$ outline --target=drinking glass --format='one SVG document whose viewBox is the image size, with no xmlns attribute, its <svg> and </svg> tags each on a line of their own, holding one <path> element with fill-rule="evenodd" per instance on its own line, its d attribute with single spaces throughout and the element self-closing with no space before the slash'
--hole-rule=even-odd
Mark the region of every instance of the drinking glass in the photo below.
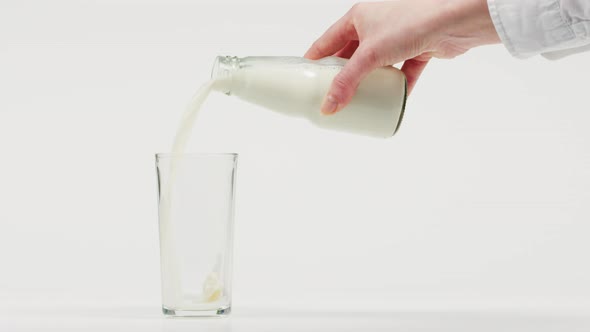
<svg viewBox="0 0 590 332">
<path fill-rule="evenodd" d="M 234 204 L 237 158 L 237 154 L 156 154 L 156 163 L 158 182 L 159 226 L 162 293 L 162 309 L 164 314 L 176 316 L 220 316 L 229 314 L 231 310 L 231 298 Z"/>
</svg>

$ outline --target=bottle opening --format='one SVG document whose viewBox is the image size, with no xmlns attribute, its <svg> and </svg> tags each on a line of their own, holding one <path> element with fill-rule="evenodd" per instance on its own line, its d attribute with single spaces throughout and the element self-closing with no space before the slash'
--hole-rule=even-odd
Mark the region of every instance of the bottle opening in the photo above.
<svg viewBox="0 0 590 332">
<path fill-rule="evenodd" d="M 239 58 L 232 56 L 217 56 L 214 61 L 211 74 L 211 79 L 218 79 L 229 78 L 234 70 L 239 69 Z"/>
<path fill-rule="evenodd" d="M 239 69 L 239 58 L 232 56 L 217 56 L 214 61 L 211 73 L 211 79 L 217 81 L 227 81 L 228 84 L 221 84 L 225 87 L 222 92 L 229 95 L 231 91 L 230 90 L 232 75 L 235 70 Z"/>
</svg>

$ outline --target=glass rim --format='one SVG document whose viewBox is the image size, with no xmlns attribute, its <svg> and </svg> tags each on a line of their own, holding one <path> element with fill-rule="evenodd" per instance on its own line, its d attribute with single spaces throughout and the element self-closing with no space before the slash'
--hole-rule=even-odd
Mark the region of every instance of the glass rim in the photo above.
<svg viewBox="0 0 590 332">
<path fill-rule="evenodd" d="M 165 153 L 156 153 L 155 155 L 157 159 L 163 158 L 184 157 L 237 157 L 239 153 L 192 153 L 194 152 L 188 153 L 176 153 L 169 152 Z"/>
</svg>

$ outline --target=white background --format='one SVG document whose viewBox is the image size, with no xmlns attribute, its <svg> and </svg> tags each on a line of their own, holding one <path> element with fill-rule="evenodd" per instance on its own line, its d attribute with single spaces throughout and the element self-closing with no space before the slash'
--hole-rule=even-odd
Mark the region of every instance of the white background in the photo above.
<svg viewBox="0 0 590 332">
<path fill-rule="evenodd" d="M 400 133 L 385 141 L 325 131 L 218 94 L 208 100 L 190 143 L 190 152 L 239 152 L 234 291 L 235 317 L 228 322 L 213 323 L 206 330 L 247 330 L 247 316 L 264 323 L 264 313 L 280 307 L 285 313 L 336 311 L 321 323 L 336 328 L 366 327 L 365 323 L 341 323 L 355 312 L 435 312 L 482 310 L 587 313 L 590 309 L 590 240 L 590 145 L 588 87 L 590 53 L 553 62 L 538 58 L 517 61 L 500 45 L 475 49 L 455 60 L 432 60 L 409 101 Z M 160 298 L 156 187 L 154 153 L 168 151 L 185 105 L 199 85 L 207 80 L 215 55 L 302 55 L 313 40 L 352 5 L 353 1 L 27 1 L 3 0 L 0 4 L 0 284 L 0 331 L 40 327 L 104 326 L 164 330 L 194 329 L 202 322 L 163 320 L 159 313 Z M 456 332 L 468 321 L 482 321 L 480 315 L 454 320 L 433 314 L 424 320 Z M 375 328 L 402 326 L 406 330 L 425 330 L 415 318 L 375 320 Z M 535 319 L 504 320 L 537 331 L 554 325 Z M 77 320 L 58 315 L 74 308 L 83 314 Z M 488 316 L 488 328 L 505 317 Z M 571 331 L 589 322 L 568 323 Z M 24 319 L 24 313 L 39 313 L 36 319 Z"/>
</svg>

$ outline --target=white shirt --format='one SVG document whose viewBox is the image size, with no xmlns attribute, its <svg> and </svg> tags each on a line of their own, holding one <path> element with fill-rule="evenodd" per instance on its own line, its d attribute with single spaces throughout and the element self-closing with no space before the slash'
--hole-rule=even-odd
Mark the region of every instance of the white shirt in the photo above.
<svg viewBox="0 0 590 332">
<path fill-rule="evenodd" d="M 572 54 L 590 50 L 590 0 L 487 0 L 491 17 L 501 40 L 510 53 L 516 57 L 525 58 L 540 54 L 550 59 L 557 59 Z"/>
</svg>

